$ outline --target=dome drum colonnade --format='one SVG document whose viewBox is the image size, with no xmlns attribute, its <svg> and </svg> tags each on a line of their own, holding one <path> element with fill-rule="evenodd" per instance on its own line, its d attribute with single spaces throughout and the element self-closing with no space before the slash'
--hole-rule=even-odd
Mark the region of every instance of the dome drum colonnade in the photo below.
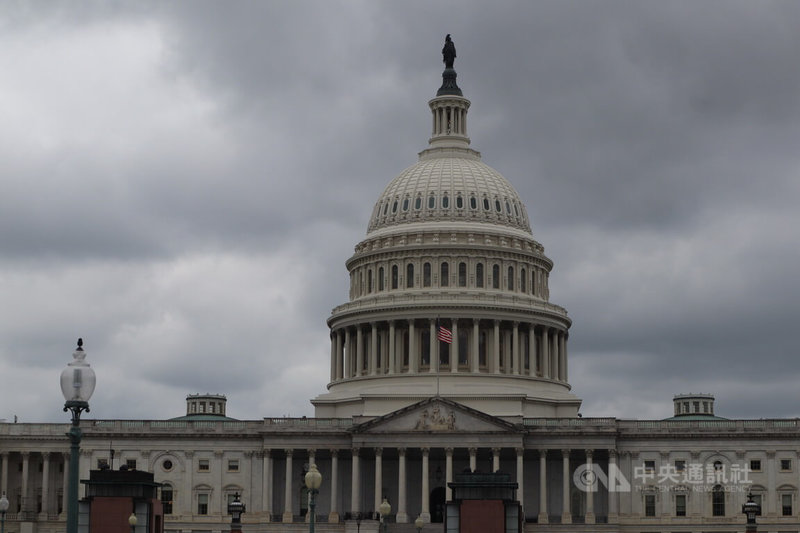
<svg viewBox="0 0 800 533">
<path fill-rule="evenodd" d="M 419 160 L 392 180 L 375 203 L 365 237 L 346 264 L 350 277 L 350 301 L 334 309 L 328 323 L 331 330 L 330 391 L 312 400 L 320 417 L 378 416 L 436 394 L 497 416 L 575 416 L 581 401 L 570 393 L 567 368 L 567 339 L 571 322 L 565 309 L 549 302 L 548 277 L 553 264 L 532 234 L 526 208 L 511 184 L 502 175 L 481 161 L 480 153 L 470 147 L 466 118 L 470 103 L 455 85 L 455 71 L 447 69 L 437 97 L 428 102 L 433 116 L 429 147 L 419 153 Z M 452 344 L 438 340 L 439 325 L 452 332 Z M 510 396 L 521 400 L 509 404 Z"/>
</svg>

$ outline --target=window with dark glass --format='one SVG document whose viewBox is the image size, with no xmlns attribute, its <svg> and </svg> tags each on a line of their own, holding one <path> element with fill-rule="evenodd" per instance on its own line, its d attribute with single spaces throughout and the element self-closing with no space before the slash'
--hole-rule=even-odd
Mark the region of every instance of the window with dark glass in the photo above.
<svg viewBox="0 0 800 533">
<path fill-rule="evenodd" d="M 371 293 L 373 292 L 373 273 L 372 269 L 368 269 L 368 292 Z"/>
<path fill-rule="evenodd" d="M 502 211 L 501 204 L 499 200 L 500 199 L 495 199 L 495 208 L 496 212 L 500 213 Z"/>
<path fill-rule="evenodd" d="M 756 472 L 760 472 L 761 470 L 761 461 L 759 460 L 751 460 L 750 463 L 750 470 Z"/>
<path fill-rule="evenodd" d="M 396 200 L 395 200 L 392 205 L 392 212 L 393 214 L 396 213 L 398 205 L 398 201 Z"/>
<path fill-rule="evenodd" d="M 482 263 L 478 263 L 476 266 L 476 287 L 480 288 L 484 287 L 484 267 Z"/>
<path fill-rule="evenodd" d="M 506 209 L 506 213 L 510 215 L 511 214 L 511 210 L 510 205 L 508 201 L 506 201 L 505 204 Z"/>
<path fill-rule="evenodd" d="M 489 211 L 490 209 L 490 204 L 488 198 L 484 197 L 483 200 L 483 204 L 484 210 Z"/>
<path fill-rule="evenodd" d="M 654 494 L 647 494 L 644 496 L 645 502 L 645 516 L 652 517 L 656 516 L 656 499 Z"/>
<path fill-rule="evenodd" d="M 449 208 L 449 197 L 446 195 L 445 194 L 442 198 L 442 208 L 446 208 L 445 209 Z"/>
<path fill-rule="evenodd" d="M 420 333 L 420 351 L 421 365 L 425 367 L 430 365 L 430 349 L 431 345 L 430 340 L 430 334 L 429 329 L 423 329 Z"/>
<path fill-rule="evenodd" d="M 725 516 L 725 494 L 723 488 L 719 485 L 715 485 L 712 491 L 712 516 Z"/>
<path fill-rule="evenodd" d="M 208 471 L 210 468 L 210 464 L 208 459 L 199 459 L 198 462 L 198 470 L 201 471 Z"/>
<path fill-rule="evenodd" d="M 456 199 L 456 206 L 458 209 L 462 209 L 464 206 L 463 201 L 463 197 L 460 195 L 458 195 Z"/>
<path fill-rule="evenodd" d="M 440 281 L 439 285 L 442 287 L 447 287 L 449 284 L 449 266 L 447 262 L 443 262 L 440 266 Z"/>
<path fill-rule="evenodd" d="M 435 196 L 433 195 L 432 194 L 429 198 L 428 203 L 428 207 L 429 209 L 433 209 L 435 206 Z"/>
<path fill-rule="evenodd" d="M 431 287 L 431 264 L 427 262 L 423 266 L 423 287 Z"/>
<path fill-rule="evenodd" d="M 415 204 L 414 206 L 415 210 L 419 210 L 421 207 L 421 201 L 422 203 L 421 197 L 417 196 L 415 200 Z"/>
<path fill-rule="evenodd" d="M 792 463 L 791 459 L 780 459 L 780 470 L 785 472 L 793 470 L 792 469 Z"/>
<path fill-rule="evenodd" d="M 676 516 L 686 516 L 686 494 L 677 494 L 675 498 L 675 512 Z"/>
<path fill-rule="evenodd" d="M 520 272 L 520 291 L 524 293 L 527 291 L 526 271 L 523 267 Z"/>
<path fill-rule="evenodd" d="M 172 514 L 173 510 L 173 488 L 168 484 L 163 484 L 161 490 L 161 500 L 163 512 L 165 514 Z"/>
<path fill-rule="evenodd" d="M 792 494 L 782 494 L 781 496 L 782 516 L 792 516 Z"/>
<path fill-rule="evenodd" d="M 513 267 L 509 266 L 508 268 L 507 275 L 507 289 L 510 290 L 514 290 L 514 272 Z"/>
<path fill-rule="evenodd" d="M 477 208 L 477 199 L 473 196 L 471 196 L 470 199 L 470 207 L 472 210 L 476 210 Z"/>
<path fill-rule="evenodd" d="M 398 287 L 398 269 L 397 265 L 393 265 L 391 269 L 391 289 L 397 289 Z"/>
<path fill-rule="evenodd" d="M 459 328 L 458 333 L 458 362 L 459 366 L 468 366 L 468 350 L 469 346 L 468 341 L 469 333 L 466 328 Z"/>
<path fill-rule="evenodd" d="M 237 459 L 231 459 L 227 461 L 229 462 L 227 467 L 228 471 L 235 472 L 239 471 L 239 460 Z"/>
<path fill-rule="evenodd" d="M 383 292 L 384 288 L 384 267 L 380 267 L 378 273 L 378 290 Z"/>
<path fill-rule="evenodd" d="M 385 217 L 386 213 L 387 215 L 389 204 L 388 200 L 384 205 L 383 214 Z"/>
<path fill-rule="evenodd" d="M 467 266 L 465 262 L 460 262 L 458 268 L 458 283 L 459 287 L 466 287 L 467 283 Z"/>
<path fill-rule="evenodd" d="M 493 265 L 492 270 L 492 288 L 497 289 L 499 289 L 500 283 L 500 270 L 499 265 Z"/>
<path fill-rule="evenodd" d="M 408 198 L 404 198 L 402 206 L 402 209 L 404 212 L 408 210 L 409 206 L 409 200 Z"/>
<path fill-rule="evenodd" d="M 487 336 L 485 331 L 480 331 L 479 336 L 479 349 L 478 353 L 479 359 L 479 365 L 484 368 L 487 364 Z"/>
<path fill-rule="evenodd" d="M 209 495 L 205 493 L 201 493 L 203 494 L 198 494 L 198 498 L 197 503 L 198 503 L 197 510 L 198 515 L 208 515 L 208 507 Z"/>
<path fill-rule="evenodd" d="M 414 265 L 410 263 L 407 265 L 406 278 L 406 287 L 411 289 L 414 285 Z"/>
</svg>

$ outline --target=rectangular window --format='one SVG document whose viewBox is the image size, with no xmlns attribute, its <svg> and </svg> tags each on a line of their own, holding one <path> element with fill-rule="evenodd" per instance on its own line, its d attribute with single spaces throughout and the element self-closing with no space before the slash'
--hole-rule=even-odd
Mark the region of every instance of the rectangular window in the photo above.
<svg viewBox="0 0 800 533">
<path fill-rule="evenodd" d="M 725 516 L 725 494 L 721 487 L 717 486 L 712 492 L 712 516 Z"/>
<path fill-rule="evenodd" d="M 208 459 L 199 459 L 198 462 L 198 470 L 201 471 L 209 471 L 210 468 Z"/>
<path fill-rule="evenodd" d="M 647 494 L 643 497 L 645 498 L 644 504 L 645 502 L 645 516 L 652 517 L 656 516 L 656 499 L 654 494 Z"/>
<path fill-rule="evenodd" d="M 782 516 L 792 516 L 792 494 L 782 494 L 781 496 Z"/>
<path fill-rule="evenodd" d="M 751 460 L 750 463 L 750 470 L 754 472 L 760 472 L 761 470 L 761 461 L 759 460 Z"/>
<path fill-rule="evenodd" d="M 787 472 L 792 470 L 792 463 L 791 459 L 781 459 L 780 462 L 780 470 L 784 472 Z"/>
<path fill-rule="evenodd" d="M 645 460 L 644 463 L 644 468 L 646 473 L 654 473 L 655 471 L 655 461 L 653 460 Z"/>
<path fill-rule="evenodd" d="M 161 488 L 161 501 L 164 514 L 172 514 L 173 510 L 173 491 L 171 487 L 166 485 Z"/>
<path fill-rule="evenodd" d="M 208 515 L 208 506 L 209 494 L 198 494 L 198 500 L 197 515 Z"/>
<path fill-rule="evenodd" d="M 686 516 L 686 494 L 677 494 L 676 496 L 675 503 L 676 507 L 675 508 L 675 512 L 676 516 Z"/>
<path fill-rule="evenodd" d="M 237 459 L 232 459 L 228 461 L 228 471 L 235 472 L 239 471 L 239 460 Z"/>
<path fill-rule="evenodd" d="M 127 459 L 126 461 L 126 465 L 129 471 L 130 470 L 136 470 L 137 468 L 137 461 L 134 459 Z"/>
<path fill-rule="evenodd" d="M 684 460 L 675 460 L 674 465 L 676 472 L 684 472 L 686 468 L 686 461 Z"/>
</svg>

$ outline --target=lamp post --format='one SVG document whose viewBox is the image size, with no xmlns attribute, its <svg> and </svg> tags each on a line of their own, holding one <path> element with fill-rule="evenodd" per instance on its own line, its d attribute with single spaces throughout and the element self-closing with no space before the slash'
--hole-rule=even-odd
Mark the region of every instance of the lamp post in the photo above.
<svg viewBox="0 0 800 533">
<path fill-rule="evenodd" d="M 420 514 L 416 519 L 414 523 L 418 533 L 420 533 L 424 525 L 424 521 Z"/>
<path fill-rule="evenodd" d="M 242 533 L 241 526 L 241 516 L 245 511 L 245 505 L 241 502 L 239 493 L 237 491 L 234 495 L 233 500 L 228 503 L 228 512 L 232 517 L 230 533 Z"/>
<path fill-rule="evenodd" d="M 128 522 L 130 527 L 131 533 L 135 533 L 135 529 L 138 522 L 138 520 L 134 512 L 132 512 L 128 518 Z"/>
<path fill-rule="evenodd" d="M 318 494 L 322 481 L 322 476 L 315 463 L 311 463 L 308 471 L 305 475 L 304 481 L 309 493 L 309 533 L 315 533 L 315 523 L 316 513 L 315 509 L 316 503 L 316 495 Z"/>
<path fill-rule="evenodd" d="M 4 492 L 0 498 L 0 533 L 4 533 L 4 526 L 6 513 L 8 509 L 9 505 L 9 501 Z"/>
<path fill-rule="evenodd" d="M 752 493 L 749 493 L 747 502 L 742 505 L 742 511 L 746 516 L 746 533 L 756 533 L 757 530 L 756 517 L 761 511 L 761 506 L 754 501 Z"/>
<path fill-rule="evenodd" d="M 73 355 L 73 359 L 61 373 L 60 382 L 65 401 L 64 411 L 72 411 L 72 426 L 67 434 L 71 440 L 67 500 L 67 533 L 78 533 L 78 497 L 79 475 L 79 453 L 82 434 L 80 427 L 80 416 L 82 411 L 89 411 L 89 400 L 94 390 L 96 382 L 95 374 L 88 363 L 84 361 L 86 355 L 82 348 L 83 340 L 78 338 L 77 347 Z"/>
<path fill-rule="evenodd" d="M 385 497 L 379 507 L 380 520 L 383 525 L 383 529 L 384 533 L 388 532 L 388 524 L 387 520 L 389 515 L 391 512 L 391 506 Z"/>
</svg>

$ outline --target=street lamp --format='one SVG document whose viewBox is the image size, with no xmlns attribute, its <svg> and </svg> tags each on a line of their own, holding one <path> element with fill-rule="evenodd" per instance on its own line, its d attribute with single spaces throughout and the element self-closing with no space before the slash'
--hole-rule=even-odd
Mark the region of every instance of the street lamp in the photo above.
<svg viewBox="0 0 800 533">
<path fill-rule="evenodd" d="M 421 516 L 420 514 L 416 519 L 414 523 L 418 533 L 420 533 L 424 525 L 424 521 Z"/>
<path fill-rule="evenodd" d="M 132 512 L 128 518 L 128 522 L 131 530 L 131 533 L 135 533 L 135 529 L 138 522 L 138 520 L 134 512 Z"/>
<path fill-rule="evenodd" d="M 83 340 L 79 338 L 77 342 L 77 347 L 73 355 L 74 360 L 62 371 L 60 379 L 61 388 L 65 399 L 64 411 L 72 411 L 72 426 L 67 434 L 71 440 L 70 453 L 67 506 L 67 533 L 78 533 L 78 496 L 79 474 L 79 452 L 82 433 L 80 427 L 80 416 L 82 411 L 89 411 L 89 400 L 94 390 L 96 382 L 95 374 L 88 363 L 84 361 L 86 355 L 82 348 Z"/>
<path fill-rule="evenodd" d="M 316 501 L 316 494 L 318 494 L 322 479 L 321 473 L 319 472 L 315 463 L 311 463 L 304 479 L 306 487 L 309 491 L 309 533 L 315 533 L 315 519 L 316 513 L 315 509 Z"/>
<path fill-rule="evenodd" d="M 9 501 L 6 496 L 4 492 L 0 498 L 0 533 L 4 533 L 4 526 L 6 513 L 8 509 L 9 505 Z"/>
<path fill-rule="evenodd" d="M 241 533 L 241 516 L 245 511 L 245 505 L 241 502 L 239 493 L 237 491 L 234 495 L 233 500 L 228 503 L 228 513 L 232 515 L 231 530 L 230 528 L 231 533 Z"/>
<path fill-rule="evenodd" d="M 379 507 L 380 520 L 383 525 L 383 529 L 384 533 L 388 532 L 388 525 L 387 518 L 391 512 L 391 506 L 385 497 Z"/>
<path fill-rule="evenodd" d="M 746 516 L 747 521 L 746 524 L 746 533 L 755 533 L 757 530 L 756 517 L 761 511 L 761 506 L 753 500 L 753 495 L 749 492 L 747 502 L 742 505 L 742 511 Z"/>
</svg>

